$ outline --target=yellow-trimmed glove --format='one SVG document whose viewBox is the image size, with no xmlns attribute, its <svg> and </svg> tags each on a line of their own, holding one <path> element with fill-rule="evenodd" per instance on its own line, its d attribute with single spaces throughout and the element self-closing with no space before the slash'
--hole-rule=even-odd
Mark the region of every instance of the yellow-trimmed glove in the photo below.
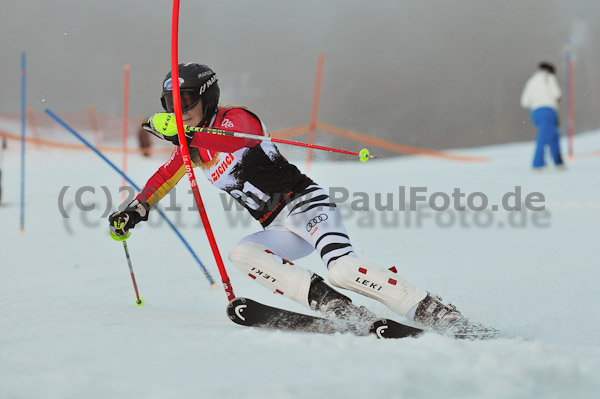
<svg viewBox="0 0 600 399">
<path fill-rule="evenodd" d="M 171 113 L 157 113 L 149 118 L 147 122 L 142 124 L 142 128 L 157 137 L 171 142 L 175 145 L 179 146 L 179 141 L 175 115 Z M 184 125 L 184 129 L 187 143 L 189 145 L 193 138 L 195 133 L 190 127 Z"/>
<path fill-rule="evenodd" d="M 148 204 L 144 202 L 140 202 L 138 199 L 134 199 L 124 210 L 115 212 L 109 216 L 109 225 L 112 235 L 120 237 L 127 236 L 130 229 L 134 228 L 135 225 L 141 221 L 147 221 L 150 208 Z"/>
</svg>

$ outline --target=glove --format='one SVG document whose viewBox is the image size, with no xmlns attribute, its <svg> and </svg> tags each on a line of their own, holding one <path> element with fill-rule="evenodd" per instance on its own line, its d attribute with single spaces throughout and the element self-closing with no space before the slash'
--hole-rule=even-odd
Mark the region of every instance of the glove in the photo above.
<svg viewBox="0 0 600 399">
<path fill-rule="evenodd" d="M 128 231 L 141 221 L 147 221 L 150 207 L 147 203 L 135 199 L 122 211 L 115 212 L 109 216 L 109 222 L 111 234 L 118 237 L 124 237 L 128 235 Z"/>
<path fill-rule="evenodd" d="M 157 113 L 149 118 L 147 122 L 142 124 L 142 128 L 148 132 L 161 139 L 169 141 L 178 146 L 180 145 L 175 116 L 171 113 Z M 184 131 L 188 145 L 191 143 L 195 133 L 189 126 L 184 126 Z"/>
</svg>

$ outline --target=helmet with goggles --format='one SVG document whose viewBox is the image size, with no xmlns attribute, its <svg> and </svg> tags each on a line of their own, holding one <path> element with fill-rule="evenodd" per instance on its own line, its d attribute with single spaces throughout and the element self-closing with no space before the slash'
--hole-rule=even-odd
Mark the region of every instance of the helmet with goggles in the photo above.
<svg viewBox="0 0 600 399">
<path fill-rule="evenodd" d="M 200 100 L 202 100 L 203 108 L 203 118 L 199 126 L 206 126 L 217 111 L 220 93 L 217 76 L 214 71 L 205 65 L 194 63 L 188 63 L 184 64 L 179 64 L 179 82 L 182 112 L 184 113 L 197 105 Z M 161 99 L 162 106 L 167 112 L 174 113 L 173 96 L 173 84 L 171 76 L 171 72 L 169 72 L 163 81 L 163 89 Z"/>
</svg>

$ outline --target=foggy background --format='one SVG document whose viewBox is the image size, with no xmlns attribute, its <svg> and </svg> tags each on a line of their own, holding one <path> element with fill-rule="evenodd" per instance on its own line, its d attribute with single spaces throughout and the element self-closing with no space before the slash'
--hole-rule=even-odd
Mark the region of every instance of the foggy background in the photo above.
<svg viewBox="0 0 600 399">
<path fill-rule="evenodd" d="M 321 122 L 410 145 L 442 149 L 534 139 L 535 132 L 529 121 L 529 112 L 520 108 L 519 99 L 523 85 L 542 59 L 555 63 L 561 87 L 565 93 L 565 41 L 571 39 L 575 51 L 575 131 L 580 132 L 600 127 L 599 71 L 600 51 L 597 41 L 600 28 L 600 0 L 540 0 L 316 1 L 189 1 L 183 0 L 180 12 L 179 61 L 207 63 L 218 73 L 223 103 L 245 104 L 255 111 L 272 131 L 309 123 L 318 53 L 326 54 L 319 114 Z M 91 104 L 101 113 L 120 118 L 122 113 L 123 63 L 131 62 L 130 119 L 160 111 L 161 81 L 170 68 L 171 1 L 114 0 L 94 1 L 29 1 L 4 0 L 0 17 L 2 48 L 0 55 L 0 116 L 20 114 L 20 52 L 27 52 L 27 100 L 34 111 L 83 112 Z M 326 145 L 334 142 L 329 134 L 319 132 L 317 142 Z M 560 110 L 562 134 L 566 127 L 565 101 Z"/>
</svg>

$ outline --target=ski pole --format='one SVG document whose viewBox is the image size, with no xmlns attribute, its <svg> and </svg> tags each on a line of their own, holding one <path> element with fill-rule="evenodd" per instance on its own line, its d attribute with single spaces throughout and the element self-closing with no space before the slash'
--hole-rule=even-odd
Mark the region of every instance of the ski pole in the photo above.
<svg viewBox="0 0 600 399">
<path fill-rule="evenodd" d="M 132 233 L 128 232 L 125 236 L 116 236 L 111 230 L 110 234 L 112 238 L 118 241 L 122 241 L 126 257 L 128 264 L 131 277 L 135 292 L 136 296 L 136 302 L 135 300 L 136 305 L 141 306 L 145 304 L 144 300 L 139 295 L 138 289 L 129 253 L 127 243 L 126 245 L 126 240 L 130 235 Z"/>
<path fill-rule="evenodd" d="M 135 277 L 132 266 L 127 244 L 126 245 L 126 240 L 123 240 L 123 245 L 126 256 L 128 263 L 129 268 L 132 281 L 136 295 L 136 305 L 141 306 L 145 304 L 144 300 L 139 295 Z"/>
<path fill-rule="evenodd" d="M 188 127 L 188 130 L 208 134 L 221 135 L 247 139 L 265 141 L 309 148 L 326 151 L 346 154 L 356 156 L 358 156 L 361 162 L 365 162 L 372 158 L 376 158 L 375 156 L 371 155 L 368 149 L 364 148 L 358 152 L 351 151 L 329 147 L 293 141 L 265 136 L 259 136 L 251 134 L 238 132 L 234 132 L 211 128 Z"/>
</svg>

